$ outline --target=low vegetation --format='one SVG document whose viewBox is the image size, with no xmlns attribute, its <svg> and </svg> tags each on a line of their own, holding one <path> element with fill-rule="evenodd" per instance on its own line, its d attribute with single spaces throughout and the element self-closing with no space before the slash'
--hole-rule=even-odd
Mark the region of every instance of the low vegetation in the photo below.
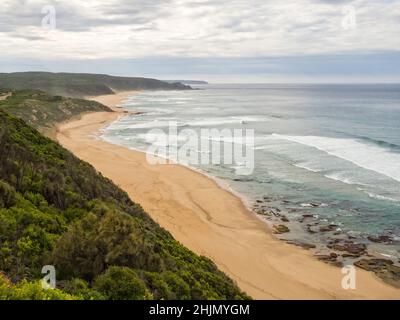
<svg viewBox="0 0 400 320">
<path fill-rule="evenodd" d="M 15 90 L 0 90 L 0 96 L 6 97 L 3 99 L 0 98 L 0 108 L 11 114 L 23 119 L 27 123 L 43 132 L 50 130 L 54 123 L 58 123 L 69 119 L 85 112 L 102 111 L 107 111 L 111 112 L 111 109 L 97 102 L 74 98 L 67 98 L 60 96 L 52 96 L 42 91 L 32 90 L 23 90 L 19 91 Z"/>
</svg>

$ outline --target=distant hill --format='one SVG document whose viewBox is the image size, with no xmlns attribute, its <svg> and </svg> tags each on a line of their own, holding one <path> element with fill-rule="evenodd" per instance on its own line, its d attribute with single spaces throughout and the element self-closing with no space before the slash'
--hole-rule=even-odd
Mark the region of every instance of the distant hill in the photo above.
<svg viewBox="0 0 400 320">
<path fill-rule="evenodd" d="M 190 90 L 192 87 L 179 83 L 170 83 L 158 80 L 138 77 L 118 77 L 106 75 L 96 74 L 60 73 L 36 72 L 19 72 L 17 73 L 0 73 L 0 88 L 20 90 L 28 89 L 41 90 L 53 95 L 59 95 L 71 97 L 80 97 L 101 95 L 114 93 L 116 91 L 141 90 Z"/>
<path fill-rule="evenodd" d="M 171 83 L 179 83 L 187 85 L 202 84 L 208 84 L 208 82 L 201 80 L 163 80 L 164 82 Z"/>
</svg>

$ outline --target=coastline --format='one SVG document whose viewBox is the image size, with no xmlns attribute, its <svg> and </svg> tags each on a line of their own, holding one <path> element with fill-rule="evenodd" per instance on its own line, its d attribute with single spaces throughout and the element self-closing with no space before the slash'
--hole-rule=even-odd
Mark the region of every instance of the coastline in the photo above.
<svg viewBox="0 0 400 320">
<path fill-rule="evenodd" d="M 276 239 L 267 224 L 250 212 L 236 195 L 222 188 L 217 182 L 206 176 L 185 166 L 177 165 L 148 165 L 145 153 L 110 144 L 94 137 L 99 130 L 128 112 L 115 106 L 134 93 L 127 91 L 120 94 L 91 98 L 111 107 L 115 112 L 100 112 L 85 114 L 81 117 L 59 125 L 57 132 L 57 140 L 78 157 L 90 163 L 99 171 L 127 192 L 134 201 L 140 203 L 153 219 L 166 229 L 181 243 L 198 254 L 205 255 L 214 261 L 218 267 L 234 280 L 240 288 L 256 299 L 395 299 L 400 297 L 400 291 L 383 282 L 370 272 L 357 269 L 357 290 L 344 290 L 341 286 L 343 275 L 340 269 L 317 260 L 307 251 Z"/>
</svg>

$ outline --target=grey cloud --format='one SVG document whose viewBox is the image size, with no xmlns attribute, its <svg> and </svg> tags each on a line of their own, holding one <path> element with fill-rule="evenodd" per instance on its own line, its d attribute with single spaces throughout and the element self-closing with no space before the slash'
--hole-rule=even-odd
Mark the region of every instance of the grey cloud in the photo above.
<svg viewBox="0 0 400 320">
<path fill-rule="evenodd" d="M 89 31 L 97 27 L 102 27 L 124 25 L 140 25 L 148 23 L 155 19 L 161 14 L 166 15 L 166 13 L 162 6 L 169 3 L 170 1 L 157 0 L 115 1 L 105 5 L 94 6 L 92 9 L 97 11 L 95 15 L 84 7 L 65 1 L 56 2 L 48 1 L 37 1 L 33 2 L 26 0 L 19 1 L 10 3 L 3 5 L 3 9 L 0 13 L 0 32 L 14 32 L 18 29 L 26 27 L 35 27 L 40 26 L 43 18 L 42 9 L 45 5 L 54 5 L 56 10 L 57 24 L 57 29 L 65 31 L 76 32 Z"/>
<path fill-rule="evenodd" d="M 20 33 L 14 32 L 10 34 L 11 37 L 18 38 L 31 41 L 35 41 L 46 40 L 45 36 L 44 38 L 43 36 L 30 34 L 22 33 Z"/>
<path fill-rule="evenodd" d="M 160 54 L 172 56 L 253 56 L 283 54 L 287 55 L 301 53 L 305 54 L 377 49 L 384 50 L 400 48 L 400 41 L 394 36 L 399 30 L 398 18 L 400 13 L 394 4 L 388 11 L 386 5 L 400 2 L 400 0 L 290 0 L 283 2 L 272 0 L 204 0 L 88 0 L 84 2 L 77 0 L 2 0 L 0 11 L 0 32 L 5 44 L 8 36 L 28 41 L 37 41 L 47 37 L 51 42 L 33 46 L 13 47 L 18 54 L 33 54 L 51 49 L 60 56 L 127 57 L 147 56 L 156 52 Z M 354 2 L 360 10 L 360 28 L 352 34 L 343 32 L 341 25 L 343 14 L 340 6 Z M 57 11 L 57 30 L 65 33 L 55 33 L 55 39 L 43 33 L 39 27 L 43 16 L 41 12 L 42 6 L 54 4 Z M 121 37 L 116 37 L 114 32 L 120 32 Z"/>
</svg>

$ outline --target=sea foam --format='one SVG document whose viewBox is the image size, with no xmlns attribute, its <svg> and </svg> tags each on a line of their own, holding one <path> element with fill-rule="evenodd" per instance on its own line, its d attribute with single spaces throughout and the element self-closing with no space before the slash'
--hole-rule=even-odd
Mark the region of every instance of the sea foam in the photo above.
<svg viewBox="0 0 400 320">
<path fill-rule="evenodd" d="M 376 172 L 391 178 L 400 182 L 400 154 L 392 151 L 389 149 L 362 143 L 359 141 L 353 139 L 335 138 L 315 136 L 296 136 L 273 134 L 274 137 L 302 144 L 314 148 L 350 162 L 362 168 Z"/>
</svg>

